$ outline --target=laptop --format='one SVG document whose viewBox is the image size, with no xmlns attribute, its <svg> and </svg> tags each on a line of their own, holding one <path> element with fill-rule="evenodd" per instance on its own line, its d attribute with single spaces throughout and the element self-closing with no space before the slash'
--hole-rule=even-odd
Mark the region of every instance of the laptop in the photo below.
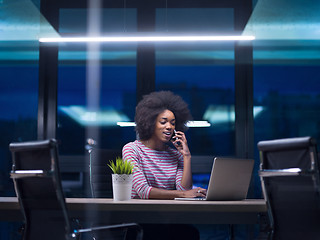
<svg viewBox="0 0 320 240">
<path fill-rule="evenodd" d="M 254 160 L 252 159 L 227 158 L 221 157 L 215 157 L 213 164 L 206 197 L 202 198 L 197 197 L 193 198 L 175 198 L 175 200 L 205 200 L 209 201 L 240 200 L 246 199 L 252 174 L 254 164 Z"/>
</svg>

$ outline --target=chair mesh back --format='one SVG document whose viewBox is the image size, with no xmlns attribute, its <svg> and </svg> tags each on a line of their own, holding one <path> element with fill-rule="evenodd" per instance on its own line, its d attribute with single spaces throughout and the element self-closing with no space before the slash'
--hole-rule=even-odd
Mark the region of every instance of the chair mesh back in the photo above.
<svg viewBox="0 0 320 240">
<path fill-rule="evenodd" d="M 14 143 L 10 144 L 10 150 L 12 151 L 13 161 L 13 171 L 22 170 L 43 170 L 50 173 L 48 176 L 32 177 L 14 178 L 15 189 L 25 218 L 26 227 L 24 239 L 64 239 L 66 232 L 70 230 L 66 207 L 60 182 L 59 173 L 56 144 L 55 140 L 46 140 L 48 141 L 43 141 L 19 143 Z"/>
<path fill-rule="evenodd" d="M 266 177 L 262 180 L 271 209 L 274 222 L 274 239 L 316 239 L 320 237 L 320 212 L 319 189 L 317 189 L 318 171 L 315 171 L 313 175 L 308 176 Z M 287 139 L 283 142 L 275 141 L 265 141 L 258 144 L 261 156 L 261 170 L 272 169 L 300 168 L 304 170 L 310 170 L 313 157 L 315 162 L 314 168 L 318 170 L 316 147 L 311 138 L 304 139 L 303 144 L 290 147 L 290 141 L 294 142 L 297 139 Z M 304 142 L 307 141 L 307 146 Z"/>
<path fill-rule="evenodd" d="M 265 158 L 263 159 L 267 160 L 264 163 L 265 169 L 275 169 L 296 168 L 309 169 L 311 168 L 311 164 L 310 153 L 309 148 L 302 148 L 304 149 L 299 149 L 278 151 L 272 152 L 273 151 L 267 152 L 265 152 Z"/>
</svg>

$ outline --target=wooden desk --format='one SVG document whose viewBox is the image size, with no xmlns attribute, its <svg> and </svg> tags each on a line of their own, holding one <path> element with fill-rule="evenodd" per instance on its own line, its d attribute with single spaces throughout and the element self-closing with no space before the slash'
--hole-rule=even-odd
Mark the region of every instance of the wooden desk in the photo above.
<svg viewBox="0 0 320 240">
<path fill-rule="evenodd" d="M 111 199 L 75 198 L 67 198 L 66 200 L 69 211 L 70 217 L 75 217 L 90 221 L 110 223 L 132 222 L 145 223 L 182 223 L 205 224 L 253 224 L 258 223 L 258 214 L 266 212 L 267 208 L 264 199 L 255 199 L 239 201 L 186 201 L 164 200 L 150 200 L 134 199 L 127 201 L 115 202 Z M 16 221 L 22 219 L 17 198 L 13 197 L 0 197 L 0 221 Z"/>
</svg>

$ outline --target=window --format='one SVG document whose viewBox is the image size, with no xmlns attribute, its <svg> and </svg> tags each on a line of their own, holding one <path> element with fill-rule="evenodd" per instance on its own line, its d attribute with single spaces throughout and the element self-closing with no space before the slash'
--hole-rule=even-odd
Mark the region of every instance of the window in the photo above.
<svg viewBox="0 0 320 240">
<path fill-rule="evenodd" d="M 101 148 L 116 149 L 121 149 L 124 144 L 135 139 L 135 133 L 133 128 L 119 127 L 116 122 L 127 121 L 134 121 L 134 111 L 136 103 L 136 44 L 110 43 L 112 44 L 69 44 L 61 45 L 59 51 L 58 110 L 58 123 L 57 136 L 62 142 L 60 149 L 62 155 L 84 154 L 86 139 L 91 138 L 95 139 Z M 111 32 L 136 31 L 136 9 L 101 9 L 100 32 Z M 60 14 L 60 31 L 65 34 L 87 34 L 87 12 L 83 9 L 61 9 Z M 72 21 L 69 20 L 72 15 Z"/>
<path fill-rule="evenodd" d="M 212 156 L 217 155 L 235 155 L 234 136 L 234 43 L 232 42 L 193 42 L 191 43 L 168 43 L 156 44 L 156 90 L 170 90 L 181 96 L 189 105 L 192 114 L 195 121 L 205 121 L 211 126 L 203 127 L 192 127 L 187 132 L 189 145 L 194 155 L 208 155 Z M 217 9 L 209 8 L 205 9 L 197 8 L 192 8 L 188 9 L 157 9 L 156 27 L 157 31 L 161 31 L 168 32 L 172 34 L 199 34 L 208 33 L 216 35 L 233 31 L 233 9 Z"/>
<path fill-rule="evenodd" d="M 26 141 L 36 140 L 37 136 L 37 120 L 38 98 L 38 67 L 33 64 L 22 64 L 20 53 L 10 51 L 11 56 L 5 56 L 10 58 L 14 55 L 18 58 L 18 62 L 12 62 L 6 61 L 6 64 L 0 64 L 1 81 L 0 82 L 0 107 L 1 111 L 0 122 L 0 130 L 1 134 L 0 139 L 0 196 L 14 196 L 15 194 L 12 182 L 9 177 L 12 165 L 11 154 L 8 147 L 11 142 Z M 26 51 L 24 50 L 20 49 L 20 51 Z"/>
<path fill-rule="evenodd" d="M 259 65 L 254 67 L 254 75 L 255 87 L 254 92 L 255 106 L 259 106 L 261 112 L 255 120 L 255 135 L 256 141 L 271 139 L 295 137 L 308 136 L 312 136 L 319 141 L 320 133 L 320 88 L 318 83 L 320 76 L 319 65 L 283 65 L 285 64 L 273 65 Z"/>
<path fill-rule="evenodd" d="M 315 58 L 311 42 L 307 42 L 301 41 L 292 47 L 286 42 L 279 43 L 269 42 L 256 43 L 254 50 L 254 106 L 256 110 L 254 119 L 255 159 L 259 160 L 257 145 L 258 141 L 294 137 L 313 136 L 319 143 L 320 131 L 320 94 L 320 87 L 318 83 L 320 78 L 319 64 L 317 58 Z M 253 175 L 255 175 L 257 192 L 260 192 L 260 180 L 256 170 Z M 277 46 L 276 49 L 273 45 Z"/>
</svg>

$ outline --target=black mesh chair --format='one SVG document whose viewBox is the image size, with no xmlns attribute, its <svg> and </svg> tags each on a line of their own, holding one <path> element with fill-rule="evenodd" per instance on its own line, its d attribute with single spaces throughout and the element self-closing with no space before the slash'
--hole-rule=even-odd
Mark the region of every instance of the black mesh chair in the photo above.
<svg viewBox="0 0 320 240">
<path fill-rule="evenodd" d="M 319 173 L 316 143 L 314 139 L 310 137 L 302 137 L 300 138 L 294 138 L 264 141 L 258 142 L 258 146 L 261 161 L 259 174 L 260 176 L 264 197 L 267 201 L 270 226 L 270 239 L 286 239 L 290 240 L 299 239 L 320 239 L 320 220 Z"/>
<path fill-rule="evenodd" d="M 61 185 L 58 158 L 58 152 L 57 143 L 54 139 L 48 140 L 19 143 L 11 143 L 9 147 L 12 153 L 13 161 L 11 176 L 14 182 L 16 192 L 24 218 L 25 225 L 23 236 L 23 240 L 40 240 L 44 239 L 48 240 L 79 239 L 82 234 L 90 232 L 93 236 L 96 232 L 100 234 L 104 231 L 113 229 L 117 229 L 124 232 L 123 237 L 128 229 L 133 229 L 137 231 L 137 239 L 142 239 L 142 230 L 138 224 L 132 223 L 106 226 L 96 227 L 85 229 L 80 229 L 72 227 L 70 221 L 64 196 Z"/>
<path fill-rule="evenodd" d="M 90 184 L 92 197 L 97 198 L 113 198 L 112 191 L 112 178 L 111 176 L 112 172 L 108 165 L 110 160 L 114 160 L 122 155 L 121 150 L 106 149 L 92 148 L 89 154 L 90 162 Z"/>
</svg>

